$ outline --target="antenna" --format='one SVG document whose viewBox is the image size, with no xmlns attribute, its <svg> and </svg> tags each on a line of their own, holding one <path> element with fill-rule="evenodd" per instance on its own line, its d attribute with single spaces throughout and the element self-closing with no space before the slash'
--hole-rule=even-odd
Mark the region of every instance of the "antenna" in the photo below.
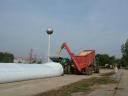
<svg viewBox="0 0 128 96">
<path fill-rule="evenodd" d="M 31 65 L 32 61 L 33 56 L 32 58 L 33 53 L 33 49 L 30 49 L 30 55 L 29 53 L 30 57 L 29 61 L 30 60 L 29 62 Z"/>
</svg>

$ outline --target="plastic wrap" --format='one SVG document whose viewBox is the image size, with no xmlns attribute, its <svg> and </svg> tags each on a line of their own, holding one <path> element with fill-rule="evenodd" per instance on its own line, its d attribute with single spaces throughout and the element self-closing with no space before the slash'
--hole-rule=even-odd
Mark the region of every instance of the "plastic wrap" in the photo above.
<svg viewBox="0 0 128 96">
<path fill-rule="evenodd" d="M 50 63 L 40 64 L 24 64 L 8 63 L 0 63 L 0 83 L 12 82 L 16 81 L 27 80 L 32 79 L 43 78 L 48 77 L 59 76 L 63 74 L 63 68 L 61 64 L 53 62 L 48 62 Z"/>
</svg>

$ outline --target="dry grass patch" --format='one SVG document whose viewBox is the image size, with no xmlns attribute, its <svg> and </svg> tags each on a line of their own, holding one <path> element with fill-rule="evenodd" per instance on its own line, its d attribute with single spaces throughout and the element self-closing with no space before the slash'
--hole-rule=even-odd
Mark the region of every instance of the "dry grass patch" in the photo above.
<svg viewBox="0 0 128 96">
<path fill-rule="evenodd" d="M 91 91 L 92 89 L 93 91 L 92 86 L 97 85 L 104 84 L 108 84 L 117 83 L 117 81 L 111 79 L 110 76 L 114 73 L 108 73 L 106 74 L 102 74 L 101 77 L 93 77 L 88 79 L 84 79 L 80 81 L 76 82 L 66 86 L 64 86 L 58 89 L 49 91 L 47 92 L 36 95 L 37 96 L 71 96 L 72 93 L 83 92 L 86 94 L 87 93 Z"/>
</svg>

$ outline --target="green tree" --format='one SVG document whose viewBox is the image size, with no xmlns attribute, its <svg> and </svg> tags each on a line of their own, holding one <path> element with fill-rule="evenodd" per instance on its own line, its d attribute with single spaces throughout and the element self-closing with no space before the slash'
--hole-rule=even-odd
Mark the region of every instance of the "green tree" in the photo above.
<svg viewBox="0 0 128 96">
<path fill-rule="evenodd" d="M 122 66 L 126 67 L 127 65 L 128 67 L 128 38 L 125 43 L 121 45 L 122 58 L 121 59 Z"/>
<path fill-rule="evenodd" d="M 109 56 L 106 54 L 97 54 L 96 57 L 98 60 L 100 66 L 105 66 L 105 64 L 109 64 L 110 63 L 109 60 Z"/>
<path fill-rule="evenodd" d="M 116 62 L 117 64 L 115 56 L 111 56 L 110 58 L 109 56 L 109 63 L 112 65 L 114 65 Z"/>
<path fill-rule="evenodd" d="M 12 63 L 14 59 L 14 55 L 10 53 L 4 52 L 0 52 L 0 62 L 5 63 Z"/>
<path fill-rule="evenodd" d="M 100 66 L 105 66 L 105 64 L 108 64 L 108 66 L 112 65 L 113 67 L 114 64 L 120 62 L 114 57 L 116 56 L 110 56 L 107 54 L 97 54 L 96 57 Z"/>
</svg>

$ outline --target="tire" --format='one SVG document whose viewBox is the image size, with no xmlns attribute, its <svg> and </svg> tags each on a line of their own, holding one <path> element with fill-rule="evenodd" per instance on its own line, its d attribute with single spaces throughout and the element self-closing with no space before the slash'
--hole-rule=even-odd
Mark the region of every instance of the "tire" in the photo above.
<svg viewBox="0 0 128 96">
<path fill-rule="evenodd" d="M 92 67 L 88 67 L 86 70 L 86 74 L 88 75 L 92 75 L 93 72 Z"/>
<path fill-rule="evenodd" d="M 99 68 L 96 68 L 95 73 L 100 73 Z"/>
<path fill-rule="evenodd" d="M 92 67 L 88 67 L 87 69 L 83 69 L 81 73 L 84 75 L 91 75 L 93 72 Z"/>
<path fill-rule="evenodd" d="M 71 66 L 67 64 L 64 66 L 64 73 L 67 74 L 71 74 Z"/>
</svg>

